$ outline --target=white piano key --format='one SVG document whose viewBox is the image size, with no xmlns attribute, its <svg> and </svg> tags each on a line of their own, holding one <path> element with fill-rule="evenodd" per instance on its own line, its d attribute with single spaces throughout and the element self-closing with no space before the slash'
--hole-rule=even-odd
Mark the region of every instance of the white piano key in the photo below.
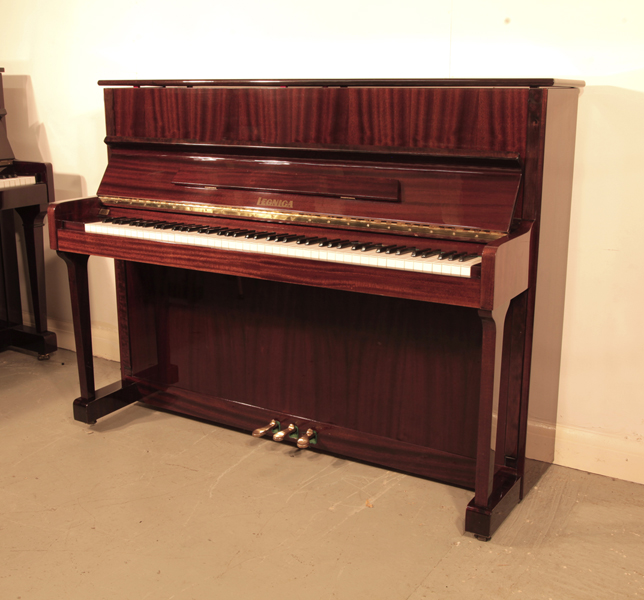
<svg viewBox="0 0 644 600">
<path fill-rule="evenodd" d="M 122 237 L 165 243 L 207 247 L 242 252 L 252 252 L 260 254 L 283 256 L 307 260 L 334 262 L 380 268 L 445 275 L 455 277 L 471 277 L 471 268 L 481 262 L 481 256 L 463 263 L 457 261 L 439 260 L 437 255 L 428 258 L 414 257 L 408 254 L 402 255 L 389 255 L 372 250 L 368 251 L 354 250 L 350 247 L 344 248 L 334 248 L 300 245 L 293 242 L 289 243 L 253 239 L 242 237 L 238 238 L 193 232 L 183 232 L 170 229 L 158 229 L 120 224 L 98 222 L 85 224 L 85 231 L 89 233 Z"/>
<path fill-rule="evenodd" d="M 9 189 L 31 185 L 36 185 L 36 176 L 16 176 L 14 177 L 9 177 L 0 179 L 0 189 Z"/>
</svg>

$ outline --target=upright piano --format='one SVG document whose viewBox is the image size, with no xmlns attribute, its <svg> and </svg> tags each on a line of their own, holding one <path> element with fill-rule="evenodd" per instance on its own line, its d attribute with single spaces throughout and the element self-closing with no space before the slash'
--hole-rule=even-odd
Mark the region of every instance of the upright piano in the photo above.
<svg viewBox="0 0 644 600">
<path fill-rule="evenodd" d="M 552 462 L 577 102 L 581 82 L 548 79 L 520 80 L 211 80 L 103 81 L 109 162 L 96 197 L 54 204 L 49 207 L 50 243 L 68 265 L 81 393 L 74 403 L 74 418 L 89 423 L 133 402 L 237 428 L 267 440 L 358 460 L 474 490 L 465 518 L 465 530 L 487 540 L 534 482 L 525 446 L 532 444 L 542 467 Z M 115 258 L 121 380 L 97 391 L 94 384 L 87 265 L 93 255 Z"/>
<path fill-rule="evenodd" d="M 54 200 L 53 177 L 51 164 L 16 160 L 8 139 L 5 119 L 7 112 L 5 108 L 2 75 L 4 68 L 0 68 L 0 350 L 13 346 L 37 352 L 39 359 L 45 359 L 57 349 L 56 334 L 47 330 L 47 319 L 43 238 L 43 227 L 48 204 Z M 20 277 L 16 239 L 14 212 L 20 216 L 24 230 L 25 251 L 31 303 L 34 315 L 34 327 L 24 325 L 20 287 Z"/>
</svg>

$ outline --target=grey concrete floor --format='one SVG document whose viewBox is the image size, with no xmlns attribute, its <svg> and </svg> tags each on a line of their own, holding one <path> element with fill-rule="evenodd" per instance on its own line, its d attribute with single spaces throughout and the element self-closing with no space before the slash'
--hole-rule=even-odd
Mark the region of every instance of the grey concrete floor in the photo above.
<svg viewBox="0 0 644 600">
<path fill-rule="evenodd" d="M 78 394 L 74 353 L 59 350 L 48 362 L 38 362 L 34 356 L 10 350 L 0 354 L 0 599 L 97 600 L 283 599 L 412 600 L 431 599 L 565 599 L 644 598 L 644 486 L 554 466 L 487 544 L 463 534 L 464 512 L 472 492 L 250 437 L 241 433 L 133 405 L 90 426 L 72 420 L 71 402 Z M 96 360 L 98 386 L 118 379 L 118 365 Z"/>
</svg>

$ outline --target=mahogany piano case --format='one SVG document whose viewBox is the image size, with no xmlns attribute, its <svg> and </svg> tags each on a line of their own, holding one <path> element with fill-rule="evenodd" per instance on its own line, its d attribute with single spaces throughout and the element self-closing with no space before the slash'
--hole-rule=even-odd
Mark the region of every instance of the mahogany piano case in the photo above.
<svg viewBox="0 0 644 600">
<path fill-rule="evenodd" d="M 245 430 L 268 440 L 369 462 L 474 490 L 464 528 L 486 540 L 533 483 L 526 461 L 526 443 L 532 443 L 541 462 L 552 462 L 576 111 L 579 83 L 550 80 L 216 81 L 104 81 L 109 164 L 96 197 L 50 206 L 50 242 L 68 264 L 82 395 L 74 402 L 74 417 L 88 423 L 134 401 Z M 122 379 L 109 387 L 94 390 L 87 267 L 90 255 L 115 258 Z M 530 396 L 532 365 L 541 378 L 553 382 Z M 528 400 L 533 407 L 534 428 L 528 426 Z"/>
</svg>

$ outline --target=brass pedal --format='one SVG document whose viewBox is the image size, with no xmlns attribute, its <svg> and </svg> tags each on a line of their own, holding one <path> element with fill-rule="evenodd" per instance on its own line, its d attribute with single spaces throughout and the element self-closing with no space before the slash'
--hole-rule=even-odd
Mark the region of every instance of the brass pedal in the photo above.
<svg viewBox="0 0 644 600">
<path fill-rule="evenodd" d="M 294 433 L 296 436 L 298 432 L 297 426 L 293 424 L 289 424 L 287 428 L 281 430 L 273 435 L 273 440 L 277 442 L 282 442 L 288 436 Z"/>
<path fill-rule="evenodd" d="M 315 444 L 317 440 L 317 433 L 313 429 L 309 428 L 297 441 L 297 447 L 301 449 L 305 449 L 309 447 L 311 443 Z"/>
<path fill-rule="evenodd" d="M 279 421 L 272 419 L 266 426 L 255 429 L 252 433 L 252 437 L 262 437 L 269 432 L 274 432 L 279 429 L 280 425 Z"/>
</svg>

